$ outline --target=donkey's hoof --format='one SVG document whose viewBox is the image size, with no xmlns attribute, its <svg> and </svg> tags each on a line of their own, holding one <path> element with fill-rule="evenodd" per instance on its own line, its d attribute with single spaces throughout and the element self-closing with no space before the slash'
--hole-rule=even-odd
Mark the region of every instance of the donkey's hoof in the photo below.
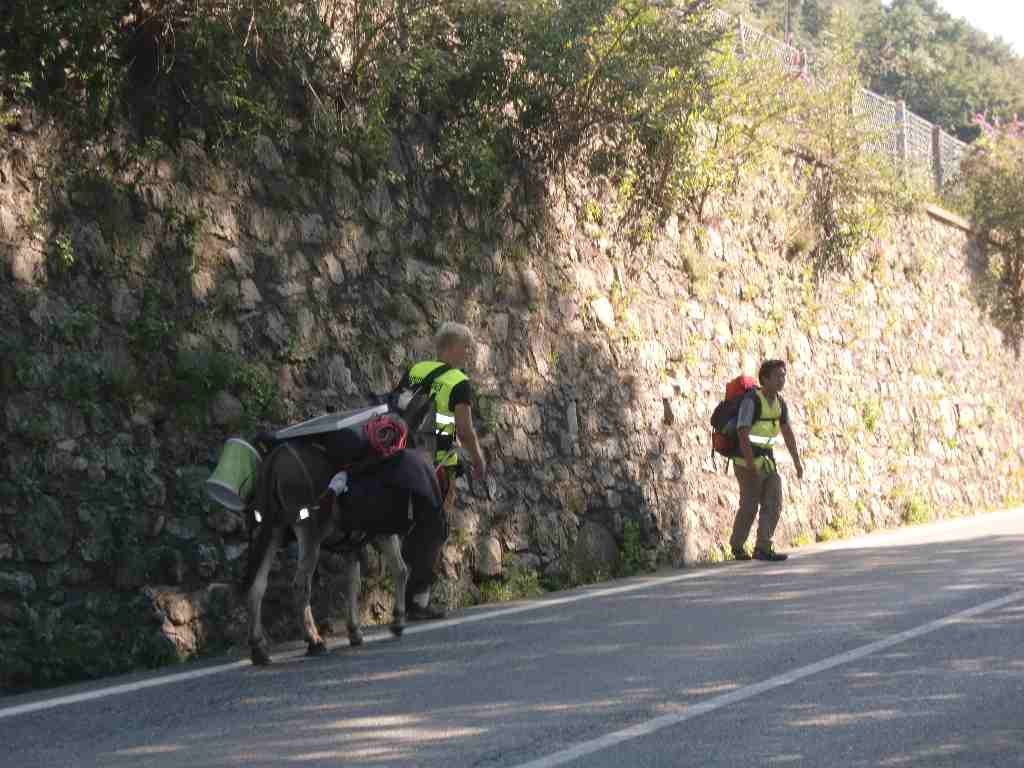
<svg viewBox="0 0 1024 768">
<path fill-rule="evenodd" d="M 389 628 L 392 635 L 396 637 L 400 637 L 403 635 L 405 628 L 405 624 L 404 620 L 399 621 L 397 620 L 392 622 Z"/>
<path fill-rule="evenodd" d="M 325 643 L 322 640 L 314 642 L 308 642 L 306 655 L 313 657 L 323 655 L 327 653 L 327 648 Z"/>
<path fill-rule="evenodd" d="M 253 665 L 258 666 L 266 666 L 272 664 L 272 659 L 270 655 L 263 646 L 255 646 L 251 648 L 251 660 Z"/>
</svg>

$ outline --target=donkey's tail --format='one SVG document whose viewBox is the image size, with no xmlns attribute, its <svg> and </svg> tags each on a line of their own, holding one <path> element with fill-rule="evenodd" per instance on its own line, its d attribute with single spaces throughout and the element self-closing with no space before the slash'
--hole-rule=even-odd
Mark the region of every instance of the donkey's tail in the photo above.
<svg viewBox="0 0 1024 768">
<path fill-rule="evenodd" d="M 268 549 L 273 536 L 273 525 L 269 524 L 260 526 L 255 539 L 255 544 L 248 549 L 248 558 L 244 580 L 240 586 L 241 592 L 246 592 L 251 588 L 260 565 Z"/>
</svg>

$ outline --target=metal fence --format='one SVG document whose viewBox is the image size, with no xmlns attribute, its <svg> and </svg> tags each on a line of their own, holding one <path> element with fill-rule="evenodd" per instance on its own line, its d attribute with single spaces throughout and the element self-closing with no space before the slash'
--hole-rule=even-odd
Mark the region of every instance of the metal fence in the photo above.
<svg viewBox="0 0 1024 768">
<path fill-rule="evenodd" d="M 871 148 L 887 154 L 910 168 L 930 175 L 937 191 L 956 179 L 959 173 L 960 163 L 967 145 L 934 125 L 908 110 L 903 102 L 895 102 L 863 88 L 859 102 L 853 106 L 855 111 L 865 117 L 868 126 L 877 132 L 879 138 L 871 143 Z M 741 54 L 776 58 L 786 66 L 812 79 L 825 73 L 817 72 L 809 52 L 778 40 L 747 24 L 740 18 L 714 8 L 711 17 L 724 28 L 735 30 L 736 44 Z"/>
</svg>

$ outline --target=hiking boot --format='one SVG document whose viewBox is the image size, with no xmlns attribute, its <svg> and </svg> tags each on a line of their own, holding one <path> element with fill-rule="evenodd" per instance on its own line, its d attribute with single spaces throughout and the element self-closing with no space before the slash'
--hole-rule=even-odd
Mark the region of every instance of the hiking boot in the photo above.
<svg viewBox="0 0 1024 768">
<path fill-rule="evenodd" d="M 770 548 L 765 550 L 756 547 L 753 553 L 753 558 L 755 559 L 772 562 L 781 562 L 788 559 L 788 554 L 779 553 Z"/>
<path fill-rule="evenodd" d="M 420 606 L 417 604 L 413 604 L 407 608 L 407 619 L 410 621 L 423 621 L 440 620 L 446 618 L 446 613 L 443 609 L 434 608 L 430 606 Z"/>
<path fill-rule="evenodd" d="M 748 561 L 752 559 L 750 554 L 744 549 L 733 549 L 732 554 L 735 560 L 740 561 Z"/>
</svg>

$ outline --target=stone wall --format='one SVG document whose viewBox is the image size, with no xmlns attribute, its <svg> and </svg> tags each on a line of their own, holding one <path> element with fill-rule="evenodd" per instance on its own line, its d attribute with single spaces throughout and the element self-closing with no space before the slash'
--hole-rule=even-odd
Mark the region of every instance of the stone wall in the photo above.
<svg viewBox="0 0 1024 768">
<path fill-rule="evenodd" d="M 727 381 L 772 356 L 790 361 L 787 397 L 807 471 L 799 483 L 784 458 L 785 506 L 777 546 L 995 507 L 1021 495 L 1024 446 L 1019 364 L 986 314 L 987 284 L 982 260 L 965 232 L 922 213 L 907 219 L 856 259 L 850 274 L 814 276 L 792 168 L 782 164 L 750 182 L 739 212 L 696 226 L 673 218 L 641 247 L 623 241 L 609 196 L 551 187 L 537 204 L 511 191 L 497 220 L 453 204 L 417 171 L 424 147 L 396 147 L 391 167 L 372 178 L 345 152 L 311 165 L 299 152 L 260 138 L 246 155 L 215 161 L 206 155 L 200 134 L 172 154 L 129 156 L 121 145 L 68 150 L 51 127 L 0 138 L 0 314 L 4 323 L 0 487 L 0 615 L 15 628 L 43 616 L 59 618 L 114 594 L 148 595 L 151 620 L 180 653 L 191 653 L 212 630 L 199 626 L 203 608 L 242 572 L 248 540 L 241 517 L 206 503 L 201 490 L 225 437 L 361 403 L 368 392 L 388 389 L 406 364 L 429 351 L 432 331 L 446 318 L 466 322 L 478 332 L 475 415 L 492 466 L 488 493 L 462 485 L 439 596 L 455 607 L 478 598 L 480 580 L 527 568 L 552 583 L 576 583 L 616 572 L 626 538 L 638 538 L 648 566 L 723 558 L 736 500 L 735 482 L 710 455 L 708 418 Z M 341 562 L 328 556 L 317 592 L 319 616 L 334 614 Z M 242 612 L 218 599 L 218 618 L 237 640 Z M 380 618 L 388 611 L 387 595 L 371 579 L 367 612 Z M 289 635 L 291 616 L 271 609 L 273 633 Z M 283 552 L 278 577 L 285 581 L 293 553 Z M 218 372 L 216 358 L 238 369 Z"/>
</svg>

